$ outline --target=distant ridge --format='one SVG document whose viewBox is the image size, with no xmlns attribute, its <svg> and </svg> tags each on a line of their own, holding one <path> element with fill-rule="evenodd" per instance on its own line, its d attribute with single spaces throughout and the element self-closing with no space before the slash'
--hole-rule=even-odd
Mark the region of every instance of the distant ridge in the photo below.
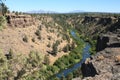
<svg viewBox="0 0 120 80">
<path fill-rule="evenodd" d="M 66 12 L 61 12 L 51 11 L 39 10 L 33 10 L 31 11 L 24 12 L 27 13 L 38 14 L 51 13 L 51 14 L 54 13 L 82 13 L 86 11 L 81 10 L 77 10 Z"/>
<path fill-rule="evenodd" d="M 62 14 L 75 13 L 107 13 L 120 14 L 120 12 L 93 12 L 89 11 L 79 10 L 67 11 L 69 12 L 65 11 L 67 12 L 62 12 L 52 11 L 40 10 L 30 10 L 32 11 L 27 11 L 24 13 L 35 14 Z"/>
<path fill-rule="evenodd" d="M 39 10 L 31 10 L 33 11 L 28 11 L 24 13 L 32 13 L 37 14 L 50 13 L 57 13 L 59 12 L 51 11 Z"/>
<path fill-rule="evenodd" d="M 83 13 L 87 11 L 81 10 L 76 10 L 68 12 L 69 13 Z"/>
</svg>

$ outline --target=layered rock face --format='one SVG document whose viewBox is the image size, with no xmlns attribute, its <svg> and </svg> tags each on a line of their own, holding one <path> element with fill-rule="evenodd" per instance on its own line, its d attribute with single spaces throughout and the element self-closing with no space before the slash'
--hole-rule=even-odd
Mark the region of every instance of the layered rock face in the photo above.
<svg viewBox="0 0 120 80">
<path fill-rule="evenodd" d="M 37 21 L 38 20 L 34 18 L 29 15 L 7 15 L 7 21 L 9 26 L 14 27 L 19 27 L 20 28 L 21 27 L 22 28 L 30 26 L 35 25 Z"/>
</svg>

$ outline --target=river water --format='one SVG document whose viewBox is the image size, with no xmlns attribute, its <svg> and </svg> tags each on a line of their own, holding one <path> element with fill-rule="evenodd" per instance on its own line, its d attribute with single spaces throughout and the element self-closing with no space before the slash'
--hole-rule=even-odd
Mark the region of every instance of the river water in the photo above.
<svg viewBox="0 0 120 80">
<path fill-rule="evenodd" d="M 86 43 L 85 47 L 83 49 L 82 57 L 81 61 L 75 64 L 70 68 L 66 69 L 61 72 L 55 75 L 59 78 L 62 78 L 60 77 L 65 76 L 65 78 L 68 74 L 81 67 L 82 63 L 84 63 L 87 57 L 88 59 L 90 57 L 90 53 L 89 50 L 91 46 L 90 47 L 89 43 Z M 73 31 L 71 31 L 71 34 L 74 38 L 79 39 L 81 38 L 77 37 L 76 33 Z"/>
</svg>

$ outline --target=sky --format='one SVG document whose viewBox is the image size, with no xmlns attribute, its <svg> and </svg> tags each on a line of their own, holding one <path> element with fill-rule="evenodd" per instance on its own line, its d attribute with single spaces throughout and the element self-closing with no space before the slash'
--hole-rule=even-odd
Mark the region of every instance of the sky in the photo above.
<svg viewBox="0 0 120 80">
<path fill-rule="evenodd" d="M 19 11 L 24 12 L 36 10 L 36 11 L 39 10 L 51 11 L 60 12 L 69 12 L 79 10 L 91 12 L 111 12 L 120 13 L 120 0 L 6 0 L 5 3 L 9 8 L 10 11 Z"/>
</svg>

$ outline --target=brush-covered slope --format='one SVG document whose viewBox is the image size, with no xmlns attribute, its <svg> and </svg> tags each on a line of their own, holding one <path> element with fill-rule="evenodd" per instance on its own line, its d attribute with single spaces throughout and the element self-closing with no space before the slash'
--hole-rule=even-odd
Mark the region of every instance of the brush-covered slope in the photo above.
<svg viewBox="0 0 120 80">
<path fill-rule="evenodd" d="M 26 54 L 30 53 L 30 51 L 36 51 L 40 52 L 44 55 L 46 54 L 50 54 L 50 60 L 52 64 L 55 60 L 63 55 L 67 54 L 69 52 L 66 52 L 62 49 L 68 45 L 72 46 L 70 45 L 74 42 L 73 41 L 70 37 L 69 32 L 65 32 L 63 31 L 63 27 L 54 21 L 52 17 L 48 16 L 44 16 L 44 15 L 33 17 L 29 15 L 7 15 L 7 19 L 8 25 L 6 28 L 1 31 L 0 32 L 0 47 L 5 54 L 8 54 L 10 50 L 11 49 L 12 49 L 14 53 L 19 54 L 19 53 Z M 54 55 L 56 56 L 53 56 Z"/>
</svg>

